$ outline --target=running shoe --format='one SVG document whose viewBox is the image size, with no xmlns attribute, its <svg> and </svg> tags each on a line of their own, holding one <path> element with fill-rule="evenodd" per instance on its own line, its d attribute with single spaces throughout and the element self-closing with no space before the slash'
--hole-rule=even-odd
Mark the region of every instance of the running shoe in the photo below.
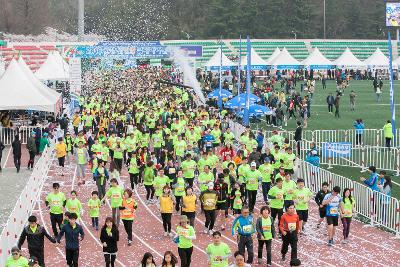
<svg viewBox="0 0 400 267">
<path fill-rule="evenodd" d="M 128 240 L 128 246 L 131 246 L 132 244 L 132 240 Z"/>
<path fill-rule="evenodd" d="M 208 233 L 210 235 L 211 235 L 215 232 L 213 230 L 209 230 Z"/>
<path fill-rule="evenodd" d="M 208 233 L 208 229 L 204 229 L 203 232 L 203 233 L 207 234 Z"/>
<path fill-rule="evenodd" d="M 262 264 L 263 260 L 262 262 L 262 258 L 258 258 L 258 264 Z"/>
<path fill-rule="evenodd" d="M 168 235 L 168 233 L 166 232 L 164 232 L 164 237 L 167 237 Z"/>
<path fill-rule="evenodd" d="M 332 240 L 328 240 L 328 246 L 333 246 L 333 241 Z"/>
</svg>

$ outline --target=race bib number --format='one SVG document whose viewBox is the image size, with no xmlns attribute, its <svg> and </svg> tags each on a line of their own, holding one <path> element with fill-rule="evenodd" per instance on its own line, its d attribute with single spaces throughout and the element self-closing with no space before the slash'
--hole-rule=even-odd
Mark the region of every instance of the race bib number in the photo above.
<svg viewBox="0 0 400 267">
<path fill-rule="evenodd" d="M 206 200 L 204 204 L 206 205 L 204 206 L 214 206 L 215 204 L 215 200 L 208 199 L 210 200 Z"/>
<path fill-rule="evenodd" d="M 296 229 L 296 223 L 288 223 L 288 227 L 289 231 L 295 231 Z"/>
<path fill-rule="evenodd" d="M 266 226 L 262 226 L 262 230 L 265 232 L 270 232 L 271 230 L 271 225 L 264 225 Z"/>
<path fill-rule="evenodd" d="M 277 194 L 276 197 L 278 199 L 282 199 L 283 197 L 283 195 L 281 194 Z"/>
<path fill-rule="evenodd" d="M 206 144 L 208 147 L 212 146 L 212 143 L 211 142 L 207 142 Z"/>
<path fill-rule="evenodd" d="M 175 174 L 176 172 L 175 168 L 169 168 L 169 174 Z"/>
<path fill-rule="evenodd" d="M 251 233 L 252 229 L 252 225 L 245 225 L 247 226 L 243 226 L 243 232 L 246 233 Z"/>
<path fill-rule="evenodd" d="M 241 199 L 237 199 L 236 201 L 235 199 L 235 204 L 237 205 L 241 205 L 242 204 L 242 200 Z"/>
<path fill-rule="evenodd" d="M 330 209 L 330 213 L 331 215 L 335 215 L 338 214 L 338 208 L 336 207 L 331 207 Z"/>
<path fill-rule="evenodd" d="M 179 236 L 184 236 L 185 237 L 189 235 L 189 233 L 188 229 L 180 229 L 178 233 Z"/>
<path fill-rule="evenodd" d="M 214 258 L 213 256 L 213 261 L 214 263 L 218 263 L 222 262 L 222 257 L 220 256 L 215 256 Z"/>
<path fill-rule="evenodd" d="M 60 206 L 60 201 L 57 200 L 53 200 L 52 203 L 53 206 Z"/>
<path fill-rule="evenodd" d="M 304 200 L 305 198 L 305 196 L 303 195 L 299 195 L 298 198 L 300 200 Z"/>
<path fill-rule="evenodd" d="M 114 193 L 114 195 L 113 193 L 111 197 L 114 199 L 116 199 L 120 198 L 120 194 Z"/>
<path fill-rule="evenodd" d="M 249 183 L 253 185 L 256 184 L 257 184 L 257 180 L 253 178 L 251 178 L 250 180 L 249 178 Z"/>
</svg>

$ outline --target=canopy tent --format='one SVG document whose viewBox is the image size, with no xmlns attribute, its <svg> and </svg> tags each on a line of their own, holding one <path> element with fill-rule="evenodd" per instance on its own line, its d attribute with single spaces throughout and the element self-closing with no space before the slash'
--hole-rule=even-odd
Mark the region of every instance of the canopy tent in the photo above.
<svg viewBox="0 0 400 267">
<path fill-rule="evenodd" d="M 271 63 L 281 52 L 281 50 L 277 47 L 274 51 L 266 61 L 268 65 L 271 65 Z"/>
<path fill-rule="evenodd" d="M 0 59 L 0 78 L 5 71 L 5 63 L 3 59 L 2 58 L 1 56 Z"/>
<path fill-rule="evenodd" d="M 221 63 L 221 50 L 222 49 L 218 48 L 214 55 L 213 55 L 205 65 L 205 67 L 209 70 L 211 70 L 218 71 L 220 67 Z M 224 53 L 222 53 L 222 70 L 228 70 L 235 66 L 237 65 L 229 59 L 228 59 Z"/>
<path fill-rule="evenodd" d="M 347 48 L 346 49 L 339 58 L 338 58 L 332 63 L 335 65 L 339 68 L 365 68 L 365 64 L 360 60 L 354 56 L 354 54 L 349 50 L 351 49 Z"/>
<path fill-rule="evenodd" d="M 51 89 L 45 85 L 41 82 L 39 80 L 32 72 L 25 62 L 21 56 L 18 61 L 18 63 L 21 68 L 32 83 L 37 89 L 40 93 L 41 95 L 45 97 L 51 101 L 56 103 L 56 111 L 58 111 L 61 106 L 61 94 L 57 93 L 55 90 Z"/>
<path fill-rule="evenodd" d="M 333 66 L 332 62 L 325 57 L 319 50 L 318 48 L 315 48 L 311 54 L 305 59 L 302 61 L 302 65 L 310 69 L 329 69 L 333 68 Z"/>
<path fill-rule="evenodd" d="M 379 48 L 377 48 L 374 53 L 365 60 L 364 63 L 368 68 L 373 69 L 388 69 L 389 67 L 389 60 L 383 53 Z"/>
<path fill-rule="evenodd" d="M 278 69 L 299 69 L 301 64 L 300 63 L 300 62 L 293 57 L 287 50 L 286 48 L 282 48 L 284 49 L 272 60 L 269 63 L 273 68 Z"/>
<path fill-rule="evenodd" d="M 0 79 L 0 110 L 31 110 L 52 112 L 56 112 L 56 102 L 50 100 L 42 95 L 35 85 L 32 83 L 16 60 L 13 59 L 3 75 Z"/>
<path fill-rule="evenodd" d="M 258 54 L 252 47 L 251 50 L 251 69 L 255 70 L 266 69 L 267 69 L 268 63 L 258 55 Z M 244 69 L 246 68 L 247 64 L 247 55 L 241 58 L 241 68 Z"/>
<path fill-rule="evenodd" d="M 69 66 L 62 57 L 58 51 L 50 53 L 44 63 L 35 74 L 38 79 L 43 80 L 52 80 L 65 81 L 69 80 Z"/>
<path fill-rule="evenodd" d="M 208 98 L 218 98 L 219 96 L 219 90 L 220 92 L 219 88 L 218 88 L 214 90 L 208 94 Z M 221 94 L 222 98 L 228 98 L 232 96 L 233 94 L 229 91 L 225 89 L 221 89 Z"/>
<path fill-rule="evenodd" d="M 245 107 L 246 105 L 247 93 L 243 93 L 239 95 L 226 102 L 224 105 L 224 107 L 232 109 L 235 108 L 241 107 Z M 261 100 L 260 99 L 260 98 L 255 95 L 250 93 L 249 96 L 250 105 Z"/>
<path fill-rule="evenodd" d="M 398 68 L 400 64 L 400 57 L 399 57 L 395 60 L 393 60 L 392 65 L 394 69 L 398 69 Z"/>
<path fill-rule="evenodd" d="M 256 104 L 254 104 L 249 106 L 249 116 L 252 117 L 256 117 L 264 115 L 272 115 L 273 113 L 273 111 L 268 107 Z M 244 109 L 241 111 L 237 113 L 239 114 L 236 114 L 240 117 L 243 117 L 244 113 Z"/>
</svg>

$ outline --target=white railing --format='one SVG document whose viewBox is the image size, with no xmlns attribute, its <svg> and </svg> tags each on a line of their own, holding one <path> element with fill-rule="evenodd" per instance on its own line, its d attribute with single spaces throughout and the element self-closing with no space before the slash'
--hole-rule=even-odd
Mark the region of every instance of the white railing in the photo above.
<svg viewBox="0 0 400 267">
<path fill-rule="evenodd" d="M 32 126 L 22 126 L 20 127 L 16 127 L 10 128 L 4 127 L 0 127 L 0 139 L 3 143 L 5 145 L 11 145 L 14 140 L 15 134 L 19 134 L 22 144 L 27 144 L 28 139 L 31 135 L 32 131 L 38 127 Z"/>
<path fill-rule="evenodd" d="M 368 146 L 385 147 L 385 141 L 383 129 L 364 129 L 361 137 L 357 137 L 357 132 L 355 129 L 339 130 L 309 130 L 303 129 L 302 134 L 302 139 L 305 140 L 316 143 L 319 147 L 325 142 L 350 142 L 352 145 L 352 147 L 357 147 L 360 145 Z M 279 130 L 278 133 L 290 138 L 294 138 L 294 131 Z M 396 140 L 392 140 L 392 147 L 395 141 L 397 147 L 400 145 L 400 129 L 396 129 Z M 272 131 L 266 131 L 266 137 L 268 138 L 273 135 Z M 361 144 L 357 141 L 360 138 Z M 256 125 L 256 129 L 258 130 L 258 125 Z"/>
<path fill-rule="evenodd" d="M 5 266 L 5 262 L 10 253 L 11 248 L 17 244 L 20 235 L 26 223 L 29 216 L 30 216 L 35 205 L 40 196 L 40 192 L 45 180 L 51 164 L 50 163 L 52 156 L 52 149 L 47 147 L 44 151 L 36 164 L 30 177 L 26 185 L 15 204 L 14 208 L 9 217 L 7 222 L 2 231 L 0 238 L 0 266 Z"/>
<path fill-rule="evenodd" d="M 372 191 L 369 187 L 345 177 L 331 172 L 327 170 L 312 165 L 304 161 L 307 152 L 310 148 L 310 141 L 305 141 L 303 137 L 301 154 L 297 161 L 295 174 L 296 174 L 298 178 L 303 178 L 307 187 L 315 194 L 321 189 L 323 182 L 327 182 L 332 186 L 340 186 L 342 191 L 346 188 L 350 189 L 356 201 L 356 212 L 364 222 L 369 223 L 370 225 L 384 228 L 389 231 L 395 233 L 396 237 L 400 237 L 400 203 L 398 199 L 391 197 L 389 197 L 379 192 Z M 365 150 L 364 161 L 373 153 L 378 153 L 376 146 Z M 292 148 L 294 144 L 293 139 L 294 132 L 286 132 L 284 131 L 287 137 L 292 138 L 291 142 Z M 239 129 L 238 123 L 232 123 L 232 132 L 235 129 Z M 397 149 L 392 149 L 394 153 L 398 159 L 398 155 Z M 235 135 L 236 139 L 239 140 L 240 135 Z M 367 166 L 365 162 L 363 166 Z"/>
</svg>

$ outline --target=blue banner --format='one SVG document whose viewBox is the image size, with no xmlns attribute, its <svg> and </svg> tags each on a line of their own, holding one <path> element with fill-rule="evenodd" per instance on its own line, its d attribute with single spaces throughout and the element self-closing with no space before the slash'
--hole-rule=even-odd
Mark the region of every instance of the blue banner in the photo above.
<svg viewBox="0 0 400 267">
<path fill-rule="evenodd" d="M 350 157 L 351 155 L 352 142 L 325 142 L 323 143 L 322 144 L 322 155 L 325 157 L 331 157 L 329 158 L 338 157 Z"/>
<path fill-rule="evenodd" d="M 129 44 L 131 45 L 107 45 L 85 46 L 78 46 L 70 47 L 66 53 L 66 57 L 93 58 L 100 58 L 104 57 L 117 59 L 136 58 L 168 58 L 169 54 L 166 50 L 166 46 L 156 45 L 150 45 L 146 46 L 141 44 L 142 45 Z"/>
<path fill-rule="evenodd" d="M 203 53 L 202 54 L 203 50 L 201 45 L 182 45 L 184 46 L 180 46 L 180 49 L 185 51 L 186 52 L 186 56 L 191 57 L 202 57 Z"/>
<path fill-rule="evenodd" d="M 396 144 L 396 123 L 395 112 L 394 93 L 393 76 L 394 76 L 392 64 L 393 60 L 392 47 L 390 31 L 388 31 L 388 39 L 389 57 L 389 61 L 390 89 L 390 95 L 391 111 L 392 119 L 391 117 L 392 126 L 392 130 L 393 138 L 392 138 L 394 141 L 393 146 L 397 146 L 399 144 Z"/>
</svg>

